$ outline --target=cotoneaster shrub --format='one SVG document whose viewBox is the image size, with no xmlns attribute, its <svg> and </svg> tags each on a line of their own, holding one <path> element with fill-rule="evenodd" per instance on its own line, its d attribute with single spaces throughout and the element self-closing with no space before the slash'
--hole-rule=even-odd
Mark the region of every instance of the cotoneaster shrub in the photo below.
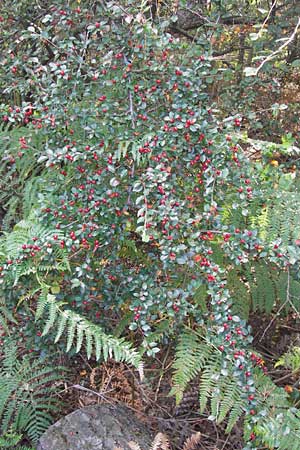
<svg viewBox="0 0 300 450">
<path fill-rule="evenodd" d="M 6 41 L 6 55 L 1 64 L 1 82 L 6 97 L 1 109 L 5 129 L 24 130 L 24 134 L 5 151 L 10 171 L 16 175 L 29 152 L 39 170 L 38 183 L 31 212 L 23 211 L 26 221 L 18 225 L 13 232 L 2 238 L 1 288 L 8 309 L 23 307 L 28 318 L 27 334 L 36 333 L 64 343 L 67 350 L 79 351 L 84 347 L 88 355 L 113 356 L 140 366 L 140 356 L 128 343 L 117 337 L 129 328 L 148 355 L 155 355 L 164 340 L 177 337 L 183 325 L 189 322 L 199 330 L 208 347 L 214 349 L 220 382 L 234 381 L 243 403 L 238 416 L 244 411 L 248 417 L 246 435 L 251 448 L 256 446 L 254 426 L 265 413 L 258 408 L 253 370 L 262 361 L 251 349 L 251 331 L 246 321 L 232 312 L 232 299 L 226 280 L 228 271 L 254 262 L 267 261 L 283 271 L 298 261 L 298 252 L 291 260 L 288 248 L 281 245 L 279 236 L 271 242 L 261 240 L 251 223 L 253 205 L 259 208 L 263 205 L 261 180 L 239 147 L 235 135 L 243 123 L 238 115 L 224 121 L 208 97 L 206 82 L 210 72 L 210 54 L 200 46 L 189 47 L 163 30 L 155 28 L 143 15 L 126 13 L 113 2 L 108 8 L 78 4 L 62 8 L 60 2 L 15 33 L 10 29 L 14 19 L 7 10 L 1 23 Z M 234 211 L 235 220 L 225 220 L 223 214 L 229 210 Z M 35 318 L 35 331 L 31 328 Z"/>
</svg>

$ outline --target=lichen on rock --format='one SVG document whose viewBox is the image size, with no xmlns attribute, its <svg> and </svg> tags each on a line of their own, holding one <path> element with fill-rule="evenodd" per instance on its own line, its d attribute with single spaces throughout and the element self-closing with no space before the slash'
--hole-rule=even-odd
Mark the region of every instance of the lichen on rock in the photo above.
<svg viewBox="0 0 300 450">
<path fill-rule="evenodd" d="M 147 429 L 135 416 L 133 412 L 127 407 L 118 405 L 92 405 L 78 410 L 64 417 L 49 428 L 41 437 L 38 445 L 37 450 L 112 450 L 116 447 L 120 447 L 129 450 L 128 442 L 133 441 L 140 445 L 143 448 L 148 448 L 152 440 L 150 432 Z"/>
</svg>

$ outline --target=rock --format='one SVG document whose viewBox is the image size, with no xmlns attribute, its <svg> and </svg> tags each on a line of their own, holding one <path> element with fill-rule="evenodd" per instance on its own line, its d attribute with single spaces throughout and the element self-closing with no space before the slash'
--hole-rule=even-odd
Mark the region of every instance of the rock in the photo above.
<svg viewBox="0 0 300 450">
<path fill-rule="evenodd" d="M 113 405 L 93 405 L 77 410 L 61 419 L 49 428 L 41 437 L 36 450 L 112 450 L 116 447 L 120 447 L 125 450 L 130 450 L 128 442 L 133 441 L 140 445 L 143 450 L 149 448 L 152 440 L 150 432 L 146 428 L 135 416 L 131 410 L 125 406 Z"/>
</svg>

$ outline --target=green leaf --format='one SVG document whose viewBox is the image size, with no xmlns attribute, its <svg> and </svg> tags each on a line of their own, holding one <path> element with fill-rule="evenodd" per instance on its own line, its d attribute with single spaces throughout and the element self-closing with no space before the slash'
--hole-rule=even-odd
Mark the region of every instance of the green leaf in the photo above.
<svg viewBox="0 0 300 450">
<path fill-rule="evenodd" d="M 253 67 L 247 67 L 244 69 L 244 73 L 246 77 L 252 77 L 257 76 L 257 69 Z"/>
</svg>

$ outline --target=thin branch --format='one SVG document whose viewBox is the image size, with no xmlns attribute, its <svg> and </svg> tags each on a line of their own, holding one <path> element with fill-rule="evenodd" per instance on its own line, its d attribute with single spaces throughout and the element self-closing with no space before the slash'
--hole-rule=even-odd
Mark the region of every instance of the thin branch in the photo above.
<svg viewBox="0 0 300 450">
<path fill-rule="evenodd" d="M 286 299 L 285 301 L 278 310 L 276 314 L 274 315 L 272 319 L 268 325 L 265 329 L 259 341 L 260 342 L 263 340 L 266 334 L 272 325 L 277 319 L 280 315 L 281 312 L 288 303 L 290 304 L 290 305 L 296 312 L 298 315 L 298 312 L 293 304 L 290 299 L 290 272 L 288 268 L 287 277 L 288 275 L 287 282 L 286 295 Z"/>
<path fill-rule="evenodd" d="M 181 10 L 184 10 L 196 16 L 203 22 L 205 22 L 209 24 L 210 25 L 215 25 L 215 23 L 211 22 L 208 18 L 196 11 L 186 6 L 184 7 L 182 7 Z"/>
<path fill-rule="evenodd" d="M 170 29 L 171 32 L 174 32 L 180 34 L 188 39 L 192 42 L 194 41 L 195 37 L 189 34 L 185 31 L 175 26 L 172 26 Z"/>
<path fill-rule="evenodd" d="M 296 369 L 291 372 L 290 372 L 287 374 L 275 380 L 274 379 L 274 383 L 276 383 L 276 384 L 292 377 L 298 373 L 299 373 L 299 368 Z"/>
<path fill-rule="evenodd" d="M 233 46 L 218 52 L 213 52 L 212 55 L 213 59 L 217 59 L 228 54 L 241 50 L 241 49 L 246 50 L 250 50 L 251 48 L 250 46 L 244 45 L 241 47 L 242 46 L 237 47 Z"/>
<path fill-rule="evenodd" d="M 100 393 L 85 387 L 80 385 L 74 384 L 76 385 L 69 386 L 68 389 L 72 388 L 75 389 L 83 391 L 94 395 L 111 404 L 112 404 L 104 395 Z"/>
<path fill-rule="evenodd" d="M 272 4 L 267 16 L 266 17 L 263 23 L 261 28 L 258 33 L 258 34 L 260 37 L 265 27 L 277 3 L 277 0 L 275 0 Z"/>
<path fill-rule="evenodd" d="M 255 75 L 255 77 L 265 64 L 271 60 L 277 55 L 293 41 L 297 33 L 300 26 L 300 16 L 294 30 L 290 37 L 275 51 L 268 55 L 266 59 L 264 59 L 256 69 L 254 75 Z"/>
</svg>

